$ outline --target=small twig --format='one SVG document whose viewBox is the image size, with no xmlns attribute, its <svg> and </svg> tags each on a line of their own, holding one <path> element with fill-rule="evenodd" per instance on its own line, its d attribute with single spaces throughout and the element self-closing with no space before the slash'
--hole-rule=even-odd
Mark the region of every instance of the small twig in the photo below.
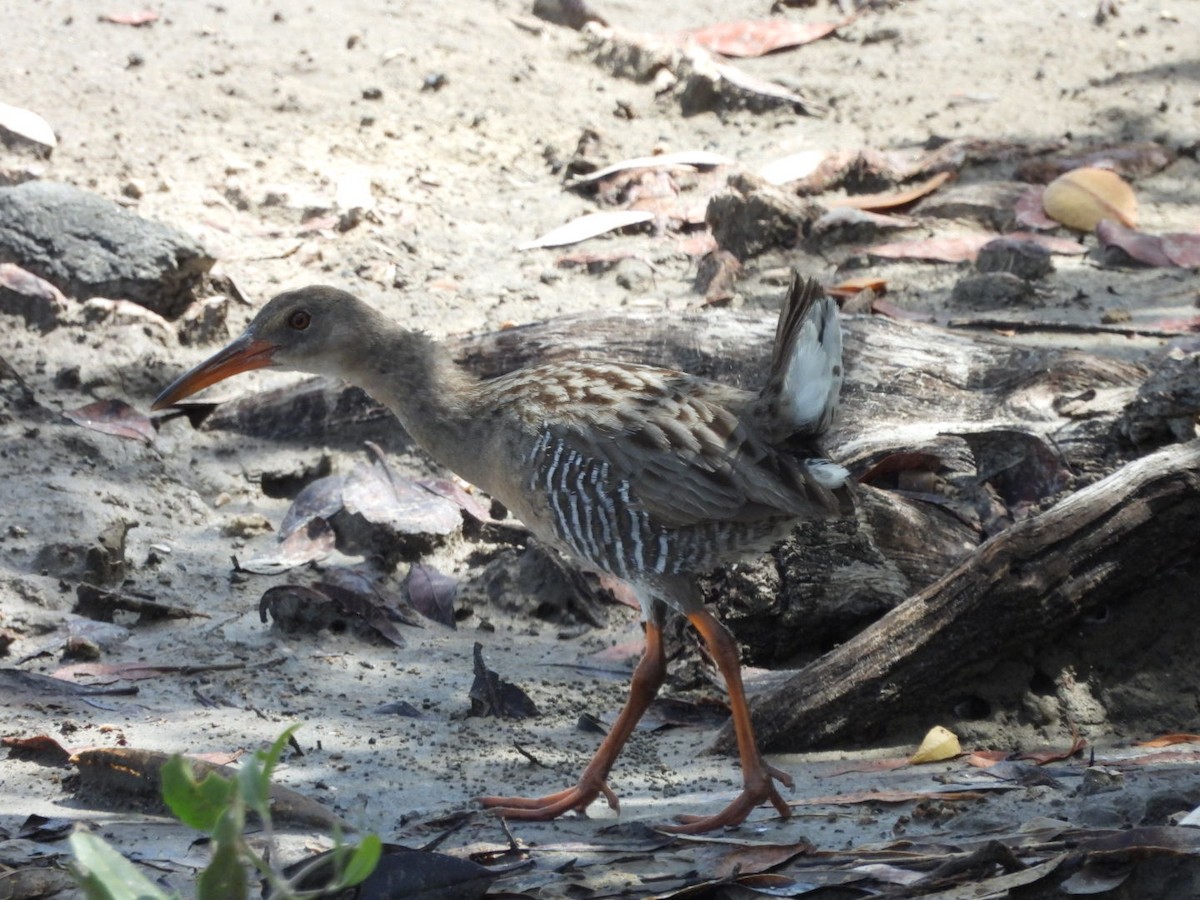
<svg viewBox="0 0 1200 900">
<path fill-rule="evenodd" d="M 553 770 L 553 767 L 544 763 L 534 756 L 531 752 L 527 750 L 519 743 L 514 741 L 513 746 L 516 751 L 528 759 L 533 765 L 546 769 Z"/>
</svg>

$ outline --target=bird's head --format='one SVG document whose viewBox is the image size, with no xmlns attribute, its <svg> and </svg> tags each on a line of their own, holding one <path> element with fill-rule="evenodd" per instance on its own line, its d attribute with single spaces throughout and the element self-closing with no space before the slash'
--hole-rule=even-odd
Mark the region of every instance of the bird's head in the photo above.
<svg viewBox="0 0 1200 900">
<path fill-rule="evenodd" d="M 169 406 L 213 384 L 240 373 L 266 367 L 337 376 L 354 369 L 356 359 L 361 356 L 379 317 L 370 307 L 344 291 L 327 286 L 310 286 L 277 295 L 265 305 L 240 336 L 222 350 L 175 380 L 157 397 L 152 406 L 156 410 Z"/>
</svg>

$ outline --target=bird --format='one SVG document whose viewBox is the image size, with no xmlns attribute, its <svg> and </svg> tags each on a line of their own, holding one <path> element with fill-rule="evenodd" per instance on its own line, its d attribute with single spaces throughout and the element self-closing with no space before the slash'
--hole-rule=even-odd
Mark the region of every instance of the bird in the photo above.
<svg viewBox="0 0 1200 900">
<path fill-rule="evenodd" d="M 238 339 L 167 386 L 152 404 L 157 411 L 237 373 L 266 367 L 343 378 L 391 409 L 411 437 L 431 458 L 501 502 L 538 540 L 585 567 L 624 581 L 639 598 L 645 650 L 633 673 L 627 701 L 575 785 L 543 797 L 485 796 L 480 803 L 507 819 L 548 820 L 573 810 L 582 814 L 600 796 L 619 813 L 619 800 L 607 784 L 611 768 L 667 676 L 663 631 L 669 613 L 685 615 L 706 646 L 727 688 L 744 788 L 730 804 L 710 815 L 681 817 L 665 831 L 696 834 L 739 824 L 759 805 L 768 802 L 785 818 L 791 813 L 776 784 L 793 788 L 790 775 L 766 763 L 756 744 L 735 639 L 703 602 L 696 575 L 772 547 L 800 520 L 849 515 L 854 507 L 848 469 L 826 457 L 818 442 L 837 412 L 843 379 L 842 336 L 837 305 L 816 282 L 793 272 L 761 389 L 753 392 L 673 369 L 601 359 L 571 359 L 521 368 L 492 379 L 480 379 L 459 365 L 442 343 L 381 313 L 346 291 L 318 284 L 283 292 L 265 304 Z"/>
</svg>

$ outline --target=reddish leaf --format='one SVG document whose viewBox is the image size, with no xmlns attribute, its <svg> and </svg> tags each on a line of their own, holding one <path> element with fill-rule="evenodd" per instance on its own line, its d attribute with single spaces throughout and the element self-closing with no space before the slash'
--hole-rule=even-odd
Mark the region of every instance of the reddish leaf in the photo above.
<svg viewBox="0 0 1200 900">
<path fill-rule="evenodd" d="M 852 297 L 868 289 L 879 295 L 886 293 L 887 289 L 887 283 L 886 279 L 873 276 L 862 276 L 843 280 L 836 285 L 826 288 L 826 292 L 835 297 L 844 298 Z"/>
<path fill-rule="evenodd" d="M 494 523 L 498 521 L 491 514 L 476 498 L 453 481 L 442 479 L 416 481 L 417 485 L 456 504 L 471 517 L 481 523 Z"/>
<path fill-rule="evenodd" d="M 1116 247 L 1133 260 L 1153 267 L 1173 267 L 1174 263 L 1167 254 L 1163 245 L 1163 239 L 1157 236 L 1143 233 L 1125 226 L 1113 220 L 1103 219 L 1096 227 L 1096 234 L 1103 248 Z"/>
<path fill-rule="evenodd" d="M 891 480 L 891 476 L 914 470 L 936 472 L 942 465 L 942 460 L 934 454 L 924 452 L 913 451 L 891 453 L 874 463 L 858 480 L 864 484 L 874 484 L 882 479 Z"/>
<path fill-rule="evenodd" d="M 1200 267 L 1200 233 L 1170 233 L 1162 236 L 1163 247 L 1167 255 L 1175 265 L 1186 268 L 1195 268 Z"/>
<path fill-rule="evenodd" d="M 1009 758 L 1010 754 L 1006 751 L 975 750 L 968 757 L 966 761 L 968 765 L 980 768 L 989 768 Z"/>
<path fill-rule="evenodd" d="M 72 754 L 54 739 L 46 735 L 38 735 L 29 738 L 7 737 L 0 739 L 0 745 L 10 748 L 9 758 L 30 760 L 49 765 L 60 766 L 65 765 Z"/>
<path fill-rule="evenodd" d="M 1029 188 L 1019 197 L 1015 205 L 1015 217 L 1017 222 L 1026 227 L 1041 230 L 1051 230 L 1059 227 L 1059 223 L 1046 214 L 1043 205 L 1044 186 L 1037 185 Z"/>
<path fill-rule="evenodd" d="M 102 400 L 74 409 L 64 411 L 63 415 L 76 424 L 95 431 L 129 439 L 139 440 L 147 444 L 154 443 L 155 431 L 150 419 L 122 400 Z"/>
<path fill-rule="evenodd" d="M 1087 740 L 1076 733 L 1073 738 L 1073 744 L 1065 750 L 1028 751 L 1012 755 L 1012 759 L 1029 760 L 1041 766 L 1051 762 L 1064 761 L 1081 752 L 1087 745 Z"/>
<path fill-rule="evenodd" d="M 933 192 L 951 178 L 951 173 L 944 171 L 934 175 L 925 181 L 904 190 L 893 191 L 871 194 L 851 195 L 831 200 L 828 205 L 832 207 L 849 207 L 862 210 L 873 211 L 891 209 L 909 204 Z"/>
<path fill-rule="evenodd" d="M 98 16 L 99 21 L 107 23 L 135 27 L 143 27 L 152 24 L 160 18 L 159 13 L 148 9 L 123 13 L 105 13 Z"/>
<path fill-rule="evenodd" d="M 912 259 L 945 262 L 960 262 L 974 260 L 980 248 L 990 241 L 995 235 L 980 235 L 945 237 L 909 240 L 880 244 L 864 248 L 864 252 L 872 256 L 896 259 Z"/>
<path fill-rule="evenodd" d="M 1157 738 L 1142 742 L 1138 742 L 1136 746 L 1141 746 L 1155 748 L 1169 746 L 1182 743 L 1200 743 L 1200 735 L 1185 733 L 1169 733 L 1161 736 Z"/>
<path fill-rule="evenodd" d="M 751 58 L 760 56 L 779 50 L 798 46 L 818 40 L 833 33 L 840 27 L 840 23 L 800 23 L 781 18 L 726 22 L 687 32 L 680 36 L 685 41 L 689 39 L 710 51 L 729 57 Z"/>
</svg>

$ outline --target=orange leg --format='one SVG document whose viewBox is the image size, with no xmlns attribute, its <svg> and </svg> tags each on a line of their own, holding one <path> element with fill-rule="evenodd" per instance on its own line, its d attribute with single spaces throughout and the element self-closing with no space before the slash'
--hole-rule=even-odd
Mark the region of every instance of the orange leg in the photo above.
<svg viewBox="0 0 1200 900">
<path fill-rule="evenodd" d="M 612 727 L 573 788 L 538 798 L 502 797 L 491 796 L 479 798 L 482 804 L 505 818 L 531 820 L 550 820 L 570 810 L 582 812 L 602 793 L 611 808 L 619 811 L 619 801 L 606 783 L 607 776 L 636 725 L 656 695 L 666 677 L 666 663 L 661 628 L 657 622 L 647 622 L 645 628 L 645 651 L 632 677 L 628 700 Z"/>
<path fill-rule="evenodd" d="M 794 783 L 789 775 L 766 764 L 757 748 L 741 677 L 740 660 L 735 642 L 725 627 L 707 610 L 702 609 L 688 614 L 689 620 L 701 635 L 726 682 L 744 781 L 743 793 L 719 813 L 708 817 L 684 817 L 682 825 L 662 827 L 662 830 L 674 833 L 700 833 L 741 823 L 757 805 L 768 799 L 784 819 L 790 816 L 790 809 L 775 787 L 774 780 L 792 788 Z"/>
</svg>

